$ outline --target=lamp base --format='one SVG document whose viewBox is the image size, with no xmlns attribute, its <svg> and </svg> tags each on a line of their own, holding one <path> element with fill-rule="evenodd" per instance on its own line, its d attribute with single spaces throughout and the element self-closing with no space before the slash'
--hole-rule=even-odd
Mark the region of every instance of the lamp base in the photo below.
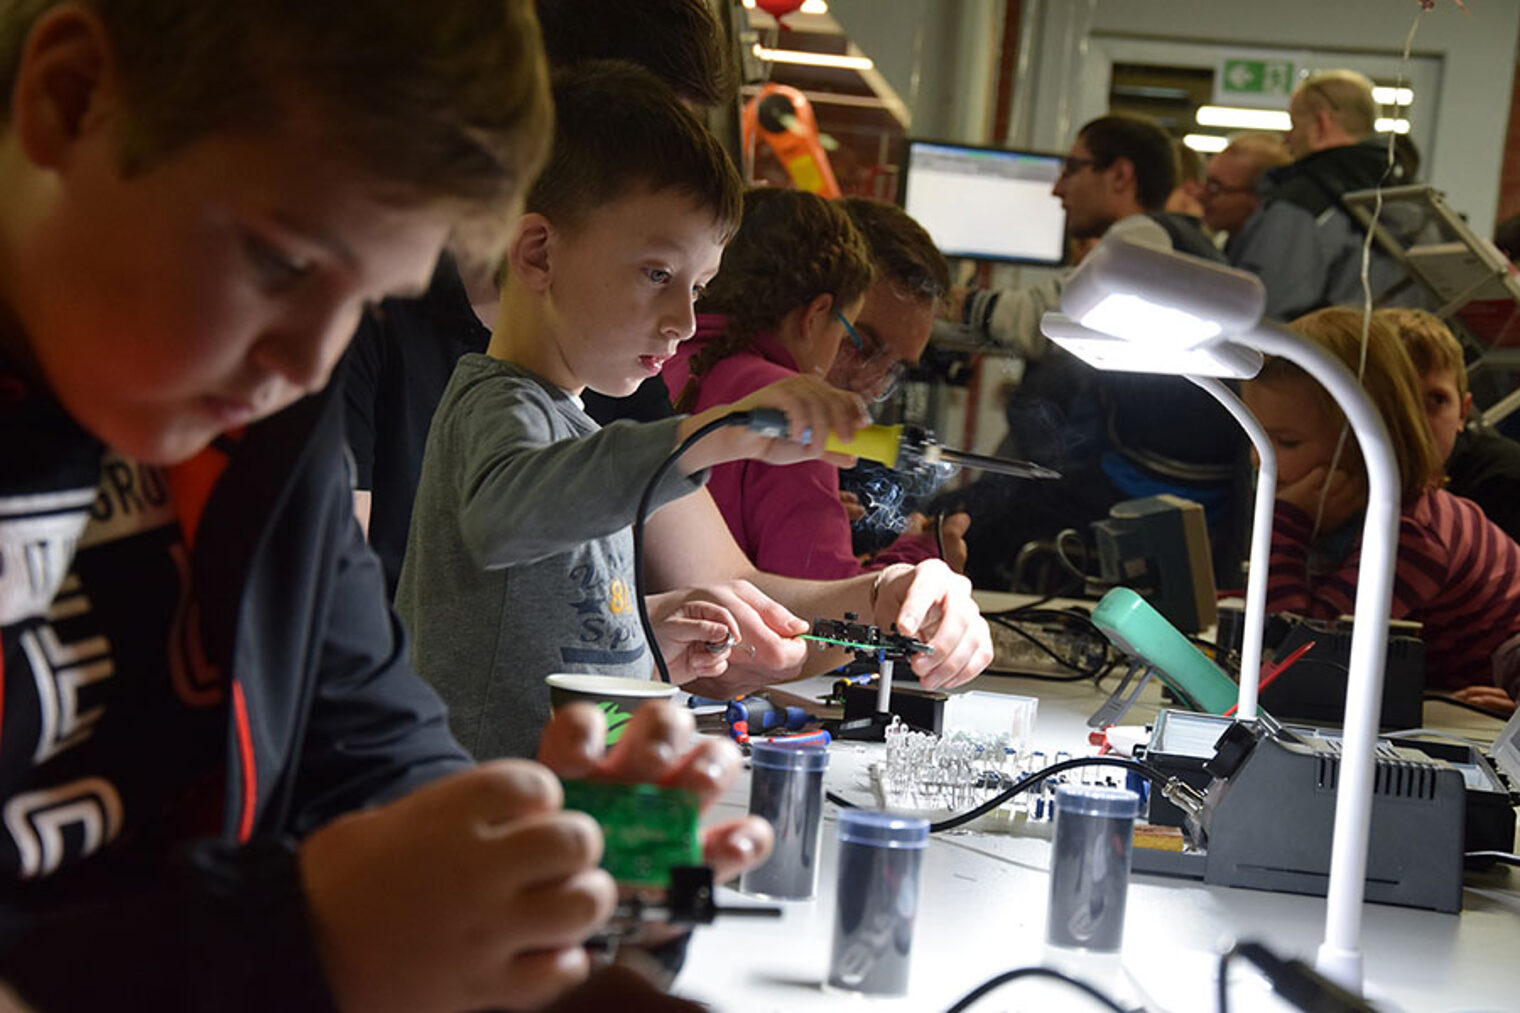
<svg viewBox="0 0 1520 1013">
<path fill-rule="evenodd" d="M 1328 941 L 1319 946 L 1316 956 L 1315 969 L 1341 987 L 1358 995 L 1362 995 L 1363 969 L 1363 961 L 1361 951 L 1332 946 Z"/>
</svg>

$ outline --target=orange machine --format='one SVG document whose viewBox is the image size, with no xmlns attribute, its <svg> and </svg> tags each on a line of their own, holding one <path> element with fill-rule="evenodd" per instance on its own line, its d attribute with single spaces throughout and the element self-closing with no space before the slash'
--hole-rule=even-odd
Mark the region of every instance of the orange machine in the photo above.
<svg viewBox="0 0 1520 1013">
<path fill-rule="evenodd" d="M 757 136 L 773 150 L 797 188 L 829 198 L 840 198 L 841 191 L 820 141 L 818 127 L 810 104 L 801 91 L 786 85 L 767 83 L 745 104 L 742 121 L 744 147 L 752 166 Z"/>
</svg>

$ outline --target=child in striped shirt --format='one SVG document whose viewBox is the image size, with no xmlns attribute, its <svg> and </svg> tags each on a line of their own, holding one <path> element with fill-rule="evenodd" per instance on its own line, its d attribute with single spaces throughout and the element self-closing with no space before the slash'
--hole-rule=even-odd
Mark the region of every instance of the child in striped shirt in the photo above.
<svg viewBox="0 0 1520 1013">
<path fill-rule="evenodd" d="M 1442 490 L 1442 466 L 1421 407 L 1415 370 L 1396 333 L 1374 317 L 1367 340 L 1363 385 L 1387 423 L 1399 469 L 1403 498 L 1392 616 L 1423 623 L 1428 685 L 1489 709 L 1513 712 L 1520 685 L 1520 548 L 1470 501 Z M 1337 461 L 1336 448 L 1345 419 L 1331 397 L 1309 374 L 1285 359 L 1269 359 L 1258 376 L 1244 385 L 1244 400 L 1266 429 L 1278 456 L 1279 481 L 1273 531 L 1268 608 L 1328 619 L 1353 612 L 1359 563 L 1361 520 L 1367 497 L 1365 470 L 1354 436 L 1350 433 Z M 1292 328 L 1321 345 L 1356 372 L 1362 356 L 1362 314 L 1350 308 L 1328 308 L 1297 319 Z"/>
</svg>

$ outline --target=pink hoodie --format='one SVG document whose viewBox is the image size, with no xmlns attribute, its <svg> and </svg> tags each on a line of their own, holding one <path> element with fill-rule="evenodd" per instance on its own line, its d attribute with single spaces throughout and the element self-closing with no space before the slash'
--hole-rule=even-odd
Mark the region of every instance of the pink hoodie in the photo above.
<svg viewBox="0 0 1520 1013">
<path fill-rule="evenodd" d="M 707 485 L 738 545 L 760 570 L 785 576 L 818 579 L 847 577 L 898 562 L 916 562 L 937 556 L 932 535 L 902 536 L 864 568 L 852 554 L 850 522 L 839 496 L 838 469 L 820 460 L 781 466 L 745 460 L 714 467 Z M 778 338 L 769 333 L 755 338 L 750 347 L 719 362 L 702 378 L 693 412 L 735 402 L 767 385 L 798 373 L 794 360 Z M 689 378 L 691 357 L 723 334 L 728 319 L 723 315 L 699 314 L 694 338 L 682 343 L 674 357 L 666 363 L 662 375 L 673 400 L 679 399 Z"/>
</svg>

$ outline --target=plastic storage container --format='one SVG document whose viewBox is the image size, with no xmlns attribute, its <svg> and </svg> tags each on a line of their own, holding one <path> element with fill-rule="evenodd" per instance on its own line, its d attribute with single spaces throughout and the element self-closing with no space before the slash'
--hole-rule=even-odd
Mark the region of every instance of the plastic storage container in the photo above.
<svg viewBox="0 0 1520 1013">
<path fill-rule="evenodd" d="M 1047 939 L 1048 944 L 1104 952 L 1118 952 L 1122 942 L 1127 892 L 1130 873 L 1134 821 L 1140 807 L 1140 796 L 1127 789 L 1064 785 L 1057 789 L 1054 835 L 1051 855 Z"/>
<path fill-rule="evenodd" d="M 816 893 L 822 822 L 823 781 L 829 758 L 826 746 L 790 746 L 755 743 L 751 751 L 752 774 L 749 812 L 767 820 L 773 827 L 776 844 L 768 861 L 742 875 L 740 890 L 760 896 L 779 899 L 808 899 Z"/>
<path fill-rule="evenodd" d="M 827 984 L 832 988 L 872 995 L 895 996 L 907 993 L 911 951 L 918 899 L 921 863 L 928 839 L 928 821 L 874 811 L 844 810 L 838 820 L 839 851 L 835 925 Z"/>
</svg>

